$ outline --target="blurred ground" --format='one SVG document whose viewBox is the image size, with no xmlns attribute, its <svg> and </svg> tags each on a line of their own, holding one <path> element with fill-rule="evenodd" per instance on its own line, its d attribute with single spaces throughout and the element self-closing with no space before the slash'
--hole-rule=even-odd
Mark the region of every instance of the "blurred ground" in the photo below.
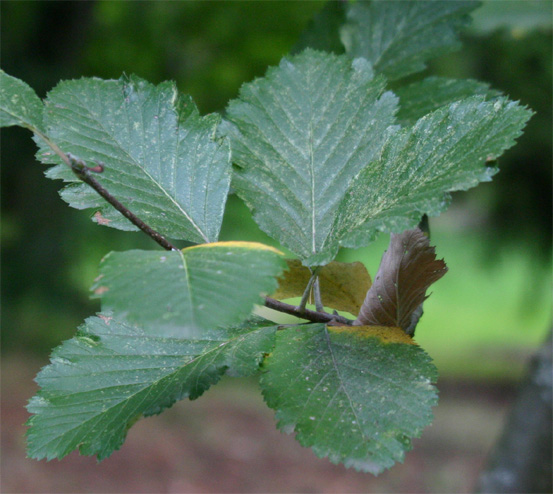
<svg viewBox="0 0 553 494">
<path fill-rule="evenodd" d="M 2 361 L 2 493 L 250 493 L 259 492 L 348 493 L 352 492 L 437 493 L 470 492 L 488 452 L 500 432 L 509 404 L 514 400 L 514 385 L 452 381 L 439 382 L 440 403 L 435 412 L 436 420 L 415 443 L 405 461 L 378 477 L 359 473 L 317 458 L 309 449 L 303 448 L 291 438 L 276 430 L 272 411 L 265 406 L 255 380 L 226 379 L 195 402 L 182 401 L 159 416 L 141 420 L 132 428 L 122 449 L 100 464 L 96 460 L 73 453 L 61 461 L 36 461 L 25 458 L 24 423 L 28 416 L 24 408 L 26 401 L 36 390 L 32 378 L 44 363 L 21 356 L 11 355 Z"/>
</svg>

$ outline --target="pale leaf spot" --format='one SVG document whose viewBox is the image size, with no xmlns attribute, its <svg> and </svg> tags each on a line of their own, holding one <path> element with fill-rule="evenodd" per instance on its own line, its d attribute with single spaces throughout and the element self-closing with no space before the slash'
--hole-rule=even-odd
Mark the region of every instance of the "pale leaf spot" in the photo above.
<svg viewBox="0 0 553 494">
<path fill-rule="evenodd" d="M 109 291 L 109 287 L 105 286 L 100 286 L 94 290 L 94 293 L 97 295 L 101 295 L 108 291 Z"/>
<path fill-rule="evenodd" d="M 112 318 L 111 316 L 106 316 L 102 314 L 99 314 L 98 317 L 99 317 L 108 325 L 109 325 Z"/>
<path fill-rule="evenodd" d="M 100 211 L 97 211 L 94 215 L 95 221 L 100 225 L 108 226 L 111 221 L 103 216 Z"/>
</svg>

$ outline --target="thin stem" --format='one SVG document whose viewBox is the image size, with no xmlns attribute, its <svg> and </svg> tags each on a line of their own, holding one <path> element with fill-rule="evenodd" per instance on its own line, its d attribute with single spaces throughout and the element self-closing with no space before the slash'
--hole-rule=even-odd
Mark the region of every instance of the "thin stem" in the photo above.
<svg viewBox="0 0 553 494">
<path fill-rule="evenodd" d="M 56 144 L 35 128 L 31 130 L 43 139 L 48 145 L 71 169 L 76 176 L 82 181 L 94 189 L 97 193 L 141 230 L 157 242 L 160 246 L 169 251 L 178 250 L 158 232 L 152 229 L 108 192 L 91 174 L 96 173 L 103 173 L 104 165 L 98 162 L 96 167 L 88 167 L 85 162 L 68 153 L 64 153 Z M 312 322 L 331 323 L 342 325 L 351 325 L 353 321 L 336 314 L 329 314 L 322 311 L 322 303 L 316 308 L 322 312 L 311 311 L 305 308 L 310 290 L 317 279 L 318 267 L 313 270 L 307 287 L 302 298 L 302 302 L 298 307 L 278 301 L 269 297 L 265 297 L 265 307 L 305 319 Z"/>
<path fill-rule="evenodd" d="M 71 169 L 76 176 L 82 181 L 91 187 L 103 198 L 124 216 L 142 231 L 148 235 L 162 247 L 168 251 L 179 250 L 174 246 L 158 232 L 153 229 L 134 214 L 106 190 L 90 173 L 102 173 L 104 169 L 104 165 L 99 163 L 94 167 L 88 167 L 85 162 L 75 157 L 69 153 L 65 153 L 52 141 L 37 129 L 33 127 L 31 130 L 45 142 Z"/>
<path fill-rule="evenodd" d="M 312 286 L 316 279 L 316 275 L 312 275 L 309 280 L 307 285 L 301 298 L 299 306 L 300 310 L 304 310 L 305 308 L 311 293 Z"/>
<path fill-rule="evenodd" d="M 38 136 L 45 141 L 45 143 L 70 167 L 72 167 L 71 162 L 66 154 L 53 142 L 36 128 L 30 129 Z"/>
<path fill-rule="evenodd" d="M 170 251 L 178 249 L 174 246 L 158 232 L 145 223 L 121 203 L 106 190 L 91 174 L 92 172 L 99 173 L 103 172 L 103 165 L 99 163 L 98 167 L 90 168 L 82 161 L 67 153 L 66 155 L 70 162 L 71 169 L 79 179 L 91 187 L 110 204 L 136 226 L 145 233 L 165 249 Z"/>
<path fill-rule="evenodd" d="M 324 312 L 324 308 L 323 306 L 321 294 L 319 277 L 317 275 L 317 277 L 313 286 L 313 291 L 315 302 L 315 304 L 317 312 Z"/>
<path fill-rule="evenodd" d="M 351 325 L 353 321 L 343 317 L 343 316 L 321 312 L 311 311 L 311 310 L 295 306 L 273 299 L 269 297 L 265 297 L 265 306 L 269 308 L 314 322 L 329 323 L 338 323 L 344 325 Z"/>
<path fill-rule="evenodd" d="M 300 302 L 299 308 L 303 310 L 305 308 L 310 296 L 312 288 L 317 279 L 318 272 L 320 271 L 321 267 L 319 266 L 311 270 L 312 274 L 305 289 Z"/>
</svg>

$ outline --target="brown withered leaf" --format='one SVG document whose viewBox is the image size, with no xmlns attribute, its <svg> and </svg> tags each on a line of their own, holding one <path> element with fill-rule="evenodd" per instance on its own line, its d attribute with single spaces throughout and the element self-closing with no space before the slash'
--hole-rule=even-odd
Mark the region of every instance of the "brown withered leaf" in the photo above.
<svg viewBox="0 0 553 494">
<path fill-rule="evenodd" d="M 323 304 L 334 309 L 357 314 L 363 304 L 364 296 L 371 285 L 371 278 L 364 265 L 360 262 L 344 263 L 334 261 L 322 267 L 319 273 L 319 282 Z M 311 276 L 310 270 L 301 264 L 299 259 L 287 259 L 288 269 L 278 281 L 279 285 L 277 290 L 272 296 L 277 299 L 283 299 L 302 296 Z"/>
<path fill-rule="evenodd" d="M 414 327 L 422 312 L 421 305 L 426 298 L 426 292 L 430 285 L 439 279 L 448 271 L 444 261 L 436 259 L 435 249 L 429 245 L 429 239 L 419 228 L 407 230 L 400 234 L 392 234 L 388 250 L 384 254 L 378 271 L 373 284 L 369 290 L 354 325 L 385 326 L 400 327 L 409 334 L 414 333 Z"/>
</svg>

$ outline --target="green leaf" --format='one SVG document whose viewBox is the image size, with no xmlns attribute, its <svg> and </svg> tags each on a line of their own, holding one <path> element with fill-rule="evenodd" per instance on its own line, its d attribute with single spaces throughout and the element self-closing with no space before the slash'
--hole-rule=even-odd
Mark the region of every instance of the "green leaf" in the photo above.
<svg viewBox="0 0 553 494">
<path fill-rule="evenodd" d="M 513 37 L 519 38 L 524 35 L 538 29 L 547 30 L 551 30 L 553 23 L 553 4 L 548 1 L 538 0 L 508 1 L 486 0 L 482 5 L 474 14 L 474 20 L 470 27 L 471 34 L 489 36 L 495 31 L 504 28 L 508 29 Z"/>
<path fill-rule="evenodd" d="M 468 13 L 477 7 L 480 3 L 471 1 L 434 0 L 430 1 L 357 1 L 349 7 L 347 15 L 348 23 L 342 28 L 341 39 L 346 48 L 346 53 L 352 57 L 363 57 L 372 63 L 376 71 L 384 74 L 389 80 L 395 80 L 425 69 L 426 61 L 460 47 L 457 31 L 470 20 Z"/>
<path fill-rule="evenodd" d="M 132 250 L 123 252 L 112 252 L 103 259 L 100 268 L 101 274 L 92 288 L 97 296 L 102 297 L 102 307 L 120 314 L 125 314 L 130 321 L 143 324 L 154 323 L 161 325 L 172 325 L 180 335 L 197 335 L 206 330 L 241 322 L 249 316 L 255 303 L 261 303 L 261 294 L 273 292 L 277 285 L 276 277 L 281 273 L 285 265 L 278 250 L 258 243 L 240 242 L 222 242 L 197 246 L 170 252 Z"/>
<path fill-rule="evenodd" d="M 77 448 L 83 455 L 97 455 L 99 460 L 106 458 L 123 444 L 128 428 L 141 417 L 158 414 L 178 400 L 188 397 L 193 400 L 218 381 L 225 372 L 235 376 L 245 376 L 255 373 L 264 354 L 270 351 L 274 343 L 275 324 L 258 319 L 240 327 L 210 332 L 199 339 L 181 339 L 156 337 L 146 333 L 140 328 L 103 315 L 88 319 L 74 338 L 65 342 L 53 352 L 50 363 L 38 374 L 37 381 L 42 389 L 29 402 L 28 411 L 34 415 L 29 419 L 27 437 L 29 457 L 40 459 L 61 458 Z"/>
<path fill-rule="evenodd" d="M 322 302 L 324 306 L 338 310 L 350 312 L 352 314 L 357 315 L 364 301 L 365 295 L 371 286 L 371 278 L 365 267 L 361 262 L 345 263 L 334 261 L 322 267 L 318 274 Z M 279 285 L 277 290 L 271 297 L 278 299 L 301 297 L 305 290 L 311 277 L 311 271 L 296 259 L 287 259 L 288 270 L 278 279 Z"/>
<path fill-rule="evenodd" d="M 44 105 L 33 89 L 24 82 L 7 74 L 0 68 L 0 127 L 19 126 L 27 128 L 33 131 L 37 130 L 42 132 L 42 122 Z"/>
<path fill-rule="evenodd" d="M 340 54 L 344 52 L 344 47 L 340 39 L 340 27 L 345 21 L 346 3 L 339 0 L 329 0 L 320 11 L 316 14 L 302 33 L 297 43 L 292 50 L 293 54 L 299 53 L 306 48 L 308 48 Z"/>
<path fill-rule="evenodd" d="M 153 228 L 168 237 L 202 243 L 217 241 L 230 182 L 230 154 L 228 141 L 214 138 L 220 117 L 216 115 L 200 116 L 190 96 L 180 96 L 174 83 L 168 81 L 156 86 L 134 76 L 116 80 L 84 79 L 62 82 L 49 93 L 46 101 L 45 124 L 49 138 L 65 152 L 70 152 L 91 165 L 99 161 L 105 164 L 105 171 L 95 177 L 107 190 L 134 213 Z M 125 230 L 137 229 L 86 185 L 79 182 L 66 188 L 61 195 L 71 206 L 79 209 L 96 208 L 100 213 L 96 218 L 100 223 Z M 67 166 L 51 169 L 47 176 L 72 181 L 76 180 Z M 61 163 L 43 144 L 37 157 L 47 163 Z"/>
<path fill-rule="evenodd" d="M 317 255 L 324 257 L 322 264 L 331 261 L 338 249 L 338 239 L 332 230 L 338 207 L 351 181 L 366 165 L 377 157 L 394 121 L 397 99 L 391 92 L 384 93 L 385 80 L 374 76 L 370 65 L 363 59 L 352 61 L 347 57 L 307 50 L 299 55 L 281 60 L 280 67 L 268 69 L 266 77 L 242 86 L 239 99 L 231 102 L 228 109 L 229 122 L 222 125 L 222 131 L 231 136 L 234 164 L 233 186 L 253 212 L 255 219 L 262 229 L 298 255 L 306 265 L 313 265 L 312 258 Z"/>
<path fill-rule="evenodd" d="M 294 431 L 300 444 L 312 448 L 316 455 L 358 470 L 377 474 L 403 459 L 405 451 L 411 449 L 411 438 L 419 436 L 432 419 L 431 407 L 437 403 L 436 389 L 430 384 L 437 379 L 437 372 L 428 355 L 398 328 L 359 327 L 353 328 L 328 327 L 322 324 L 314 324 L 300 329 L 292 328 L 278 332 L 275 348 L 265 362 L 261 382 L 264 397 L 269 406 L 277 411 L 278 427 L 287 432 Z"/>
<path fill-rule="evenodd" d="M 405 125 L 412 125 L 420 118 L 433 111 L 447 104 L 464 99 L 471 96 L 480 95 L 484 95 L 488 99 L 500 96 L 500 92 L 490 89 L 488 84 L 469 79 L 465 80 L 459 80 L 433 76 L 425 79 L 396 89 L 395 92 L 400 100 L 400 108 L 397 115 L 399 121 Z"/>
<path fill-rule="evenodd" d="M 503 97 L 487 103 L 482 96 L 475 96 L 439 109 L 421 119 L 411 128 L 402 129 L 388 140 L 379 158 L 363 170 L 352 184 L 347 192 L 334 225 L 335 234 L 343 239 L 341 244 L 346 247 L 359 247 L 370 242 L 378 231 L 398 232 L 415 227 L 424 213 L 434 217 L 448 207 L 449 192 L 468 189 L 475 186 L 481 181 L 489 181 L 498 169 L 484 165 L 491 162 L 514 144 L 531 115 L 531 111 Z"/>
</svg>

